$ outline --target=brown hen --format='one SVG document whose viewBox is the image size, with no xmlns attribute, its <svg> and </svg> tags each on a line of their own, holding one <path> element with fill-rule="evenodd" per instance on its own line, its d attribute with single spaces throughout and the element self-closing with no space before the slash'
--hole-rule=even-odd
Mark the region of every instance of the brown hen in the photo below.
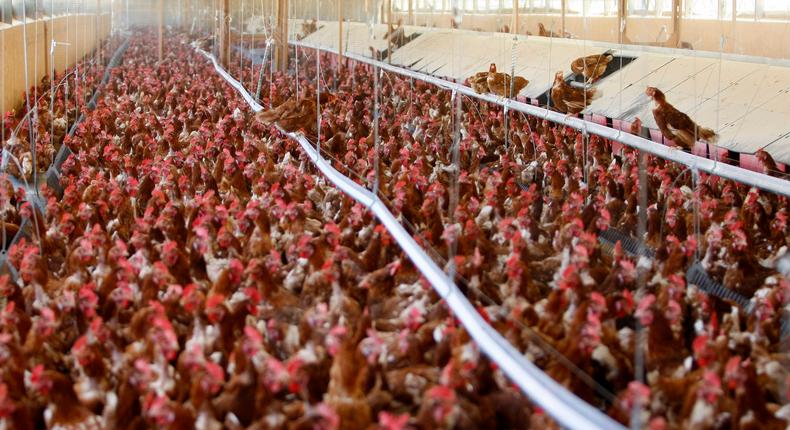
<svg viewBox="0 0 790 430">
<path fill-rule="evenodd" d="M 571 67 L 572 71 L 576 74 L 582 74 L 587 82 L 590 83 L 597 81 L 603 74 L 614 57 L 608 53 L 597 54 L 579 58 L 572 62 Z"/>
<path fill-rule="evenodd" d="M 653 111 L 654 118 L 664 137 L 674 141 L 686 150 L 690 150 L 698 139 L 710 143 L 716 143 L 718 136 L 713 130 L 699 126 L 686 114 L 678 110 L 666 101 L 664 93 L 655 87 L 647 87 L 646 94 L 654 100 L 655 104 Z"/>
<path fill-rule="evenodd" d="M 564 113 L 571 114 L 577 114 L 585 109 L 596 97 L 597 93 L 595 88 L 575 88 L 568 84 L 565 80 L 563 72 L 560 71 L 555 74 L 555 80 L 551 92 L 552 103 L 556 109 Z"/>
</svg>

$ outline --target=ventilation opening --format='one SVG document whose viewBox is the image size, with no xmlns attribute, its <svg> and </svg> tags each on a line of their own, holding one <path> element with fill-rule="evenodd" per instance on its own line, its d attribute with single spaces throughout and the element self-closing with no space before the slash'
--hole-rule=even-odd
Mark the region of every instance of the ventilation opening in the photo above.
<svg viewBox="0 0 790 430">
<path fill-rule="evenodd" d="M 371 47 L 370 49 L 372 52 L 374 58 L 380 61 L 387 60 L 390 56 L 393 53 L 421 35 L 421 33 L 414 33 L 408 36 L 403 36 L 392 43 L 391 47 L 383 50 L 375 50 Z"/>
<path fill-rule="evenodd" d="M 618 56 L 614 56 L 613 60 L 608 64 L 606 69 L 602 75 L 594 85 L 599 83 L 608 76 L 620 70 L 635 60 L 638 57 Z M 570 74 L 570 76 L 566 77 L 565 82 L 574 87 L 582 87 L 584 84 L 584 79 L 583 75 Z M 551 107 L 551 87 L 549 87 L 546 92 L 542 93 L 537 99 L 540 106 Z"/>
<path fill-rule="evenodd" d="M 610 75 L 617 71 L 618 71 L 635 60 L 636 60 L 636 57 L 620 56 L 614 56 L 613 60 L 608 64 L 606 69 L 603 74 L 596 83 L 601 81 Z M 575 75 L 569 78 L 568 82 L 575 82 L 581 84 L 585 82 L 583 75 L 579 74 L 580 75 Z"/>
</svg>

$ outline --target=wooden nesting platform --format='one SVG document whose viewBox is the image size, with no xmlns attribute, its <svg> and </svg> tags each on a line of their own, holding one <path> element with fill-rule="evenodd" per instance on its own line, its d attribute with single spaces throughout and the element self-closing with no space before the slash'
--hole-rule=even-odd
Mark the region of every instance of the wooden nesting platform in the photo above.
<svg viewBox="0 0 790 430">
<path fill-rule="evenodd" d="M 529 84 L 519 95 L 537 99 L 541 95 L 551 88 L 556 71 L 563 71 L 567 75 L 571 74 L 570 64 L 577 58 L 584 56 L 604 53 L 607 49 L 591 45 L 581 40 L 557 39 L 533 36 L 516 36 L 499 33 L 484 33 L 461 30 L 442 30 L 424 34 L 394 53 L 392 63 L 409 66 L 413 69 L 462 82 L 474 73 L 488 70 L 490 64 L 495 63 L 499 71 L 509 73 L 514 69 L 516 74 L 528 80 Z"/>
<path fill-rule="evenodd" d="M 598 89 L 603 95 L 589 106 L 587 113 L 630 122 L 639 117 L 646 128 L 657 128 L 652 115 L 652 103 L 643 93 L 648 86 L 654 86 L 665 92 L 669 102 L 680 110 L 687 113 L 699 124 L 716 130 L 720 134 L 718 146 L 737 152 L 751 154 L 764 147 L 778 160 L 785 163 L 790 162 L 790 157 L 775 151 L 778 145 L 772 144 L 787 134 L 790 123 L 790 67 L 743 60 L 721 59 L 710 56 L 698 56 L 693 50 L 682 56 L 651 53 L 640 53 L 637 59 L 599 84 Z"/>
<path fill-rule="evenodd" d="M 372 36 L 370 26 L 366 23 L 352 22 L 343 22 L 343 40 L 344 48 L 343 52 L 371 56 L 371 47 L 378 51 L 386 51 L 389 47 L 389 43 L 384 37 L 388 30 L 387 24 L 374 24 Z M 320 22 L 321 29 L 307 36 L 302 42 L 309 44 L 337 50 L 339 41 L 338 32 L 338 22 L 334 21 Z M 403 26 L 406 38 L 417 32 L 422 32 L 428 30 L 424 28 L 413 26 Z"/>
<path fill-rule="evenodd" d="M 604 123 L 609 119 L 618 127 L 625 127 L 638 116 L 655 140 L 661 141 L 652 113 L 652 104 L 644 92 L 649 85 L 664 90 L 669 102 L 680 110 L 689 114 L 698 124 L 718 131 L 720 150 L 750 155 L 763 148 L 778 162 L 790 165 L 790 61 L 686 50 L 620 45 L 591 41 L 468 31 L 406 26 L 406 34 L 420 33 L 418 37 L 396 50 L 389 59 L 391 63 L 432 75 L 460 82 L 477 72 L 488 70 L 490 63 L 495 63 L 500 71 L 512 72 L 525 78 L 531 82 L 519 95 L 535 101 L 544 100 L 558 70 L 570 77 L 570 64 L 579 57 L 607 52 L 615 56 L 613 69 L 595 84 L 599 95 L 584 112 L 586 117 Z M 370 56 L 370 47 L 386 50 L 385 24 L 375 25 L 374 39 L 370 39 L 367 23 L 347 23 L 347 51 Z M 324 28 L 305 39 L 306 43 L 338 48 L 337 22 L 323 22 Z"/>
</svg>

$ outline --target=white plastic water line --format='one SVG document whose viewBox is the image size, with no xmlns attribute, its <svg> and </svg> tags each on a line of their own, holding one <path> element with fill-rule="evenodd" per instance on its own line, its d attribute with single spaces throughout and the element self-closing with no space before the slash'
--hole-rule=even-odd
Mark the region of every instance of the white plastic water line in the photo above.
<svg viewBox="0 0 790 430">
<path fill-rule="evenodd" d="M 598 429 L 612 429 L 625 430 L 623 426 L 604 413 L 577 397 L 544 373 L 488 324 L 454 283 L 424 251 L 377 196 L 334 169 L 301 134 L 286 133 L 292 139 L 297 141 L 316 167 L 340 190 L 373 212 L 397 242 L 416 267 L 431 284 L 437 293 L 445 302 L 479 347 L 533 402 L 544 410 L 564 428 L 577 430 Z M 216 70 L 242 97 L 254 112 L 264 110 L 237 80 L 228 74 L 219 64 L 214 56 L 199 49 L 197 50 L 212 62 Z"/>
<path fill-rule="evenodd" d="M 360 62 L 372 65 L 381 69 L 407 77 L 426 82 L 445 89 L 454 91 L 487 102 L 495 104 L 517 111 L 605 138 L 664 159 L 684 165 L 693 170 L 702 171 L 774 193 L 790 197 L 790 181 L 691 154 L 681 150 L 657 143 L 635 135 L 578 118 L 514 100 L 488 94 L 478 94 L 470 87 L 411 70 L 359 55 L 345 52 L 344 57 Z M 337 49 L 317 46 L 297 41 L 288 41 L 291 45 L 338 54 Z"/>
</svg>

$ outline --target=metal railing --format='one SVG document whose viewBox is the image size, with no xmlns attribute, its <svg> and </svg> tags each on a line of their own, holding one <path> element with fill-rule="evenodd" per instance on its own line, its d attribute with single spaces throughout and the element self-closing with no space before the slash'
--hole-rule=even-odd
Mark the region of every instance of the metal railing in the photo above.
<svg viewBox="0 0 790 430">
<path fill-rule="evenodd" d="M 284 134 L 298 142 L 315 166 L 340 190 L 372 211 L 397 242 L 416 267 L 431 284 L 482 351 L 536 404 L 544 410 L 565 429 L 626 429 L 621 424 L 571 393 L 528 360 L 500 334 L 488 324 L 454 283 L 423 250 L 377 196 L 334 169 L 318 152 L 303 135 L 288 133 L 281 129 Z M 242 84 L 221 67 L 214 56 L 199 49 L 197 50 L 212 62 L 216 70 L 242 97 L 254 112 L 258 112 L 264 109 L 247 91 Z"/>
<path fill-rule="evenodd" d="M 470 87 L 356 54 L 344 52 L 343 56 L 352 60 L 368 64 L 386 71 L 432 84 L 438 87 L 501 106 L 505 109 L 521 112 L 584 132 L 590 133 L 664 159 L 681 164 L 692 170 L 702 171 L 774 193 L 790 197 L 790 181 L 695 155 L 619 130 L 537 106 L 489 94 L 478 94 Z M 337 49 L 317 46 L 299 41 L 289 41 L 290 45 L 337 54 Z"/>
</svg>

